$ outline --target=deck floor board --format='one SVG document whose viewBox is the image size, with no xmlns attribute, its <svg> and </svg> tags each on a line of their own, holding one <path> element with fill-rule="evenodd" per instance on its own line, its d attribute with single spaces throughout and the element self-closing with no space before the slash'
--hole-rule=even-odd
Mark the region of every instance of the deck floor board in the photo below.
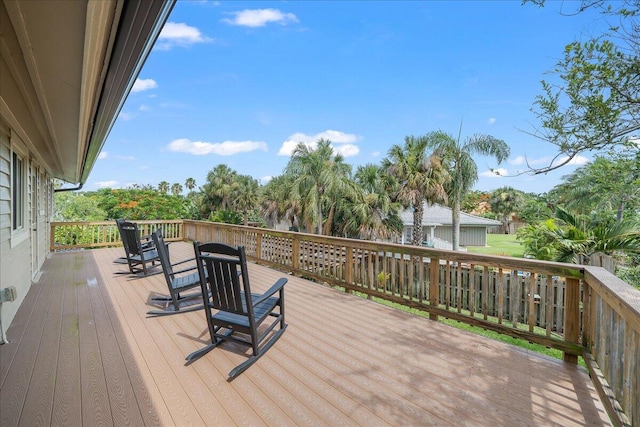
<svg viewBox="0 0 640 427">
<path fill-rule="evenodd" d="M 0 419 L 2 426 L 39 425 L 279 425 L 331 426 L 335 425 L 534 426 L 606 426 L 611 425 L 585 370 L 562 361 L 466 332 L 255 264 L 248 265 L 253 288 L 260 293 L 280 277 L 288 276 L 289 282 L 285 288 L 287 328 L 280 341 L 253 366 L 233 381 L 227 381 L 228 371 L 247 358 L 248 348 L 227 342 L 185 367 L 185 356 L 207 344 L 208 333 L 203 310 L 160 317 L 147 317 L 146 311 L 159 308 L 150 298 L 167 293 L 162 273 L 140 278 L 121 273 L 128 265 L 114 262 L 122 253 L 118 248 L 52 254 L 43 266 L 41 280 L 31 288 L 7 333 L 10 343 L 0 346 Z M 174 262 L 194 256 L 191 243 L 171 243 L 170 252 Z"/>
</svg>

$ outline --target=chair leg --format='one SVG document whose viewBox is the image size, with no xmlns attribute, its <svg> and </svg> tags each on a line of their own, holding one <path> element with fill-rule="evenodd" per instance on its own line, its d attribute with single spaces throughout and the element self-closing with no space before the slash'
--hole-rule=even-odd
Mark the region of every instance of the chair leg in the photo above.
<svg viewBox="0 0 640 427">
<path fill-rule="evenodd" d="M 206 354 L 210 351 L 214 349 L 220 342 L 219 340 L 218 342 L 212 343 L 204 347 L 189 354 L 185 359 L 186 361 L 185 366 L 189 365 L 191 363 Z"/>
<path fill-rule="evenodd" d="M 229 381 L 234 379 L 251 366 L 268 350 L 271 348 L 284 332 L 287 325 L 285 324 L 284 328 L 279 329 L 269 341 L 264 344 L 260 350 L 257 355 L 252 355 L 245 361 L 233 369 L 229 374 Z"/>
<path fill-rule="evenodd" d="M 153 317 L 185 313 L 202 310 L 204 307 L 203 303 L 186 308 L 183 308 L 179 310 L 166 309 L 164 310 L 159 309 L 157 310 L 151 310 L 146 313 L 148 317 Z"/>
<path fill-rule="evenodd" d="M 202 356 L 206 354 L 224 341 L 222 338 L 218 338 L 212 335 L 212 343 L 209 344 L 201 349 L 195 351 L 189 354 L 186 358 L 187 362 L 185 363 L 185 367 Z M 232 330 L 230 330 L 226 333 L 220 335 L 229 336 L 235 332 Z"/>
</svg>

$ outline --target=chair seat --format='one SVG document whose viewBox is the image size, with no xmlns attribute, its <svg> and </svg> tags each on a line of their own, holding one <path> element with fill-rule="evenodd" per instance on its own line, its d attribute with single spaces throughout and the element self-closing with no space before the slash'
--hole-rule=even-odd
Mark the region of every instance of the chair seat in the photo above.
<svg viewBox="0 0 640 427">
<path fill-rule="evenodd" d="M 175 290 L 186 289 L 200 284 L 200 278 L 198 272 L 197 272 L 186 275 L 174 277 L 171 283 L 171 287 Z"/>
<path fill-rule="evenodd" d="M 153 261 L 159 259 L 159 255 L 157 251 L 155 249 L 151 250 L 145 251 L 144 256 L 144 261 L 148 262 Z M 131 254 L 130 259 L 137 261 L 142 261 L 142 256 L 140 255 L 132 255 Z"/>
<path fill-rule="evenodd" d="M 237 314 L 225 311 L 219 311 L 212 316 L 213 321 L 218 324 L 223 324 L 227 323 L 248 328 L 250 327 L 250 319 L 244 314 Z M 279 303 L 279 297 L 271 297 L 254 307 L 254 317 L 256 322 L 259 323 L 271 313 Z M 252 298 L 259 298 L 259 294 L 252 293 Z M 243 308 L 246 312 L 246 307 L 244 303 L 244 297 L 243 299 Z"/>
</svg>

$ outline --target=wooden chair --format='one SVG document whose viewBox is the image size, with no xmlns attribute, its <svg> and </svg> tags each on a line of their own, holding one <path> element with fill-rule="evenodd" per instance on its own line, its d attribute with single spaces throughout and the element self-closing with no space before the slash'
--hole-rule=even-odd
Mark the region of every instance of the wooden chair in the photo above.
<svg viewBox="0 0 640 427">
<path fill-rule="evenodd" d="M 205 312 L 211 340 L 209 345 L 188 355 L 186 359 L 188 364 L 207 353 L 225 340 L 247 345 L 252 348 L 252 355 L 244 362 L 233 369 L 229 374 L 229 380 L 233 379 L 247 369 L 277 341 L 286 329 L 284 305 L 284 286 L 287 282 L 287 278 L 281 278 L 273 284 L 269 290 L 260 295 L 251 293 L 244 246 L 234 247 L 219 243 L 200 244 L 194 241 L 196 260 L 201 280 L 202 294 L 206 295 Z M 269 318 L 268 326 L 261 328 L 261 325 Z M 275 332 L 271 333 L 278 324 L 280 328 Z"/>
<path fill-rule="evenodd" d="M 120 219 L 116 220 L 123 244 L 129 269 L 131 274 L 143 273 L 143 275 L 147 275 L 147 264 L 150 263 L 153 267 L 159 260 L 159 256 L 155 246 L 150 236 L 141 236 L 136 223 Z"/>
<path fill-rule="evenodd" d="M 151 236 L 159 256 L 159 261 L 163 271 L 169 292 L 169 296 L 163 296 L 153 297 L 152 300 L 157 301 L 162 301 L 171 305 L 165 309 L 148 311 L 146 315 L 155 316 L 173 314 L 199 310 L 204 307 L 202 302 L 195 302 L 194 299 L 201 298 L 202 294 L 200 291 L 200 278 L 195 261 L 195 257 L 171 264 L 168 248 L 164 241 L 161 229 L 156 229 Z M 189 263 L 193 263 L 186 268 L 175 271 L 173 267 Z M 182 292 L 198 287 L 197 291 L 186 295 Z"/>
</svg>

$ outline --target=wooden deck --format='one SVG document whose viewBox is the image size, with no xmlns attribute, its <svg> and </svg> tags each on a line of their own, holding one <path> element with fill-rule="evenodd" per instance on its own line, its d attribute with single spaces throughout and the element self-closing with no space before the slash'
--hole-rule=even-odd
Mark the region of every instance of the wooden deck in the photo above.
<svg viewBox="0 0 640 427">
<path fill-rule="evenodd" d="M 189 366 L 184 366 L 184 356 L 204 345 L 208 335 L 203 311 L 147 319 L 150 296 L 167 293 L 162 274 L 137 279 L 116 273 L 127 267 L 114 262 L 123 252 L 118 248 L 53 254 L 44 264 L 41 280 L 32 287 L 7 333 L 10 343 L 0 346 L 0 426 L 24 425 L 247 425 L 291 425 L 552 426 L 600 426 L 611 425 L 586 372 L 578 367 L 456 329 L 291 276 L 285 289 L 288 330 L 272 349 L 240 377 L 228 383 L 227 373 L 245 358 L 244 348 L 226 343 Z M 253 287 L 264 290 L 283 273 L 251 264 L 250 273 Z M 192 256 L 192 245 L 183 242 L 170 245 L 173 262 Z"/>
</svg>

